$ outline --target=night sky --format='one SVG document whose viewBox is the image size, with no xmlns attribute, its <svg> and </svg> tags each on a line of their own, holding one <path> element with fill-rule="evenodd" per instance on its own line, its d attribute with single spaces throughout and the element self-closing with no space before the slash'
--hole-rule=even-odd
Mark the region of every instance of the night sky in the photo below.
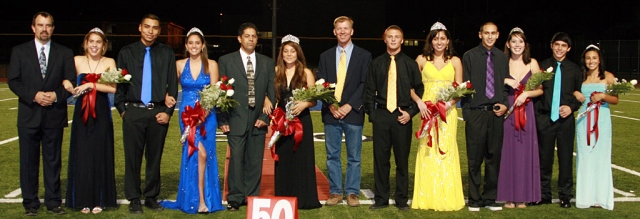
<svg viewBox="0 0 640 219">
<path fill-rule="evenodd" d="M 406 39 L 424 39 L 431 25 L 436 21 L 444 23 L 452 34 L 452 38 L 463 43 L 465 48 L 455 48 L 462 51 L 479 44 L 477 33 L 481 23 L 493 20 L 499 27 L 502 36 L 497 43 L 503 43 L 510 29 L 516 26 L 523 28 L 530 43 L 546 43 L 556 31 L 568 32 L 574 40 L 640 40 L 640 9 L 638 1 L 590 1 L 554 1 L 550 0 L 528 1 L 510 1 L 442 0 L 436 1 L 414 0 L 325 0 L 321 1 L 303 0 L 278 0 L 278 37 L 288 33 L 308 37 L 332 37 L 332 20 L 339 15 L 353 16 L 356 21 L 354 38 L 379 38 L 387 25 L 396 24 L 404 29 Z M 26 1 L 3 0 L 0 5 L 0 33 L 22 33 L 31 34 L 30 25 L 31 17 L 37 12 L 42 10 L 50 12 L 56 18 L 56 24 L 72 21 L 96 22 L 97 26 L 101 21 L 118 22 L 127 21 L 138 22 L 144 13 L 155 13 L 164 21 L 172 21 L 188 29 L 194 26 L 200 27 L 206 35 L 233 34 L 239 24 L 219 22 L 221 18 L 226 21 L 228 17 L 247 18 L 262 24 L 258 27 L 269 31 L 271 23 L 271 0 L 242 0 L 168 1 L 134 0 L 86 1 Z M 55 34 L 62 34 L 59 30 Z"/>
</svg>

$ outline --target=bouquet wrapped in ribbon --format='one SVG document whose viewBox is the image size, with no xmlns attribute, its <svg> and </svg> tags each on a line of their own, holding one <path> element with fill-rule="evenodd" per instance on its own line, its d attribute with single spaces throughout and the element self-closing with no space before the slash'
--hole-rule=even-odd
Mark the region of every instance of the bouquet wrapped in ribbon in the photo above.
<svg viewBox="0 0 640 219">
<path fill-rule="evenodd" d="M 188 141 L 189 153 L 189 157 L 196 150 L 195 141 L 196 128 L 200 127 L 200 133 L 203 137 L 205 134 L 205 127 L 201 124 L 206 118 L 211 110 L 215 108 L 220 108 L 222 112 L 227 112 L 232 108 L 239 104 L 237 100 L 231 99 L 234 93 L 233 86 L 234 79 L 228 79 L 227 76 L 223 76 L 216 84 L 205 86 L 202 91 L 199 91 L 200 96 L 200 100 L 195 103 L 194 107 L 186 106 L 181 115 L 181 118 L 185 128 L 181 136 L 180 142 L 184 144 L 185 141 Z"/>
<path fill-rule="evenodd" d="M 436 95 L 436 104 L 429 101 L 425 102 L 428 110 L 428 114 L 426 118 L 422 118 L 421 128 L 415 133 L 416 138 L 420 139 L 421 138 L 428 137 L 427 145 L 432 148 L 432 137 L 430 134 L 432 128 L 435 128 L 436 141 L 438 138 L 438 123 L 437 118 L 439 118 L 446 123 L 446 112 L 451 106 L 449 101 L 475 93 L 472 85 L 469 81 L 459 84 L 454 81 L 450 87 L 440 88 Z M 443 155 L 447 153 L 438 148 L 439 153 Z"/>
<path fill-rule="evenodd" d="M 202 108 L 200 102 L 196 101 L 193 107 L 187 105 L 181 115 L 181 118 L 184 125 L 185 129 L 180 139 L 181 143 L 188 141 L 188 156 L 190 157 L 197 148 L 195 141 L 196 129 L 199 124 L 204 121 L 207 115 L 206 111 Z M 206 131 L 204 126 L 200 125 L 200 132 L 201 136 L 206 136 Z"/>
<path fill-rule="evenodd" d="M 296 150 L 302 139 L 303 133 L 303 129 L 302 124 L 298 118 L 292 112 L 292 108 L 296 103 L 297 101 L 310 102 L 315 102 L 319 100 L 332 104 L 337 104 L 334 93 L 335 84 L 329 83 L 322 79 L 316 81 L 314 86 L 308 88 L 306 87 L 295 89 L 292 92 L 293 95 L 285 106 L 286 113 L 280 108 L 276 108 L 270 117 L 271 117 L 271 127 L 274 132 L 268 144 L 268 149 L 270 149 L 274 160 L 278 160 L 277 154 L 275 152 L 275 147 L 273 147 L 281 136 L 288 136 L 294 133 L 294 150 Z"/>
<path fill-rule="evenodd" d="M 84 95 L 82 102 L 82 108 L 84 111 L 83 118 L 83 122 L 86 123 L 89 116 L 96 118 L 95 105 L 96 98 L 97 92 L 95 85 L 95 83 L 106 84 L 130 83 L 131 76 L 126 69 L 121 69 L 117 68 L 115 69 L 107 68 L 104 73 L 90 73 L 86 74 L 85 79 L 81 84 L 89 83 L 93 83 L 93 88 L 86 89 L 72 96 L 72 97 L 67 103 L 71 103 L 75 101 L 80 97 Z"/>
<path fill-rule="evenodd" d="M 126 83 L 130 83 L 131 76 L 126 69 L 122 69 L 118 68 L 111 70 L 109 66 L 104 73 L 88 73 L 85 77 L 86 82 L 82 83 L 94 83 L 109 84 Z M 81 96 L 95 89 L 86 89 L 72 96 L 72 98 L 67 103 L 71 103 L 77 100 Z"/>
<path fill-rule="evenodd" d="M 607 86 L 605 93 L 609 95 L 615 96 L 626 93 L 628 91 L 633 90 L 635 86 L 638 82 L 634 79 L 630 81 L 623 79 L 620 81 L 616 77 L 614 83 Z M 576 116 L 576 120 L 577 120 L 585 116 L 592 111 L 597 108 L 603 103 L 601 102 L 595 103 L 589 102 L 588 106 L 584 112 L 580 113 Z M 600 92 L 594 92 L 590 95 L 592 96 Z"/>
<path fill-rule="evenodd" d="M 518 98 L 519 95 L 526 91 L 530 91 L 534 90 L 540 86 L 544 81 L 550 80 L 554 78 L 555 73 L 553 73 L 553 67 L 549 67 L 546 71 L 544 71 L 532 74 L 528 81 L 527 80 L 526 86 L 521 84 L 515 89 L 515 93 L 514 100 Z M 516 130 L 519 130 L 520 126 L 523 128 L 526 122 L 525 107 L 524 109 L 525 104 L 531 100 L 528 97 L 523 105 L 516 107 L 514 103 L 508 110 L 505 114 L 504 119 L 507 119 L 509 115 L 513 113 L 515 109 L 517 113 Z"/>
<path fill-rule="evenodd" d="M 223 112 L 228 112 L 232 108 L 240 104 L 238 101 L 232 98 L 234 94 L 233 86 L 234 78 L 230 79 L 226 76 L 222 76 L 220 80 L 213 85 L 208 85 L 204 87 L 202 91 L 199 92 L 200 96 L 200 104 L 204 110 L 210 110 L 215 108 L 219 108 Z"/>
</svg>

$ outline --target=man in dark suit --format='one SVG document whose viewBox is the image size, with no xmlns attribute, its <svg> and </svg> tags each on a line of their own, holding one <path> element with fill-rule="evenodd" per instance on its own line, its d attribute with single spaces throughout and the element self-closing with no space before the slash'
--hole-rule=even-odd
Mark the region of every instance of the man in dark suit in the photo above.
<svg viewBox="0 0 640 219">
<path fill-rule="evenodd" d="M 124 187 L 126 199 L 130 201 L 129 209 L 132 214 L 142 214 L 140 196 L 144 194 L 145 198 L 145 206 L 156 211 L 162 211 L 163 207 L 156 200 L 161 188 L 160 168 L 163 149 L 171 115 L 174 111 L 174 107 L 165 106 L 165 95 L 177 96 L 178 86 L 174 52 L 169 46 L 156 41 L 161 29 L 159 18 L 152 14 L 146 14 L 138 27 L 141 34 L 141 39 L 122 48 L 117 58 L 118 68 L 127 69 L 132 78 L 130 83 L 120 83 L 115 94 L 115 105 L 122 118 L 123 137 L 125 161 L 125 180 Z M 144 153 L 146 161 L 145 184 L 144 192 L 140 189 L 141 179 L 141 165 Z"/>
<path fill-rule="evenodd" d="M 558 32 L 551 38 L 551 48 L 554 56 L 539 63 L 542 69 L 554 68 L 554 79 L 543 82 L 543 95 L 534 99 L 534 105 L 538 135 L 540 162 L 541 195 L 542 201 L 531 203 L 531 205 L 550 204 L 552 199 L 551 184 L 555 151 L 557 151 L 559 168 L 558 179 L 560 206 L 564 208 L 570 208 L 573 189 L 573 156 L 575 136 L 575 120 L 574 113 L 581 106 L 581 102 L 572 94 L 576 91 L 580 91 L 583 79 L 580 67 L 566 57 L 571 48 L 571 40 L 568 34 L 563 32 Z"/>
<path fill-rule="evenodd" d="M 234 98 L 240 104 L 227 113 L 220 113 L 218 119 L 220 129 L 226 134 L 231 152 L 228 169 L 228 192 L 227 196 L 228 204 L 227 209 L 231 211 L 238 210 L 240 205 L 246 203 L 247 196 L 258 196 L 259 192 L 265 141 L 269 119 L 268 115 L 262 112 L 266 95 L 271 101 L 275 100 L 274 84 L 275 66 L 271 58 L 255 52 L 255 48 L 258 42 L 257 27 L 252 23 L 243 23 L 238 30 L 238 40 L 241 45 L 239 51 L 224 55 L 219 60 L 219 67 L 220 75 L 235 79 L 234 88 L 235 93 Z"/>
<path fill-rule="evenodd" d="M 20 182 L 23 199 L 23 205 L 26 210 L 25 215 L 36 216 L 40 203 L 38 196 L 40 147 L 42 143 L 42 151 L 45 191 L 45 205 L 50 213 L 61 214 L 67 213 L 61 207 L 60 175 L 61 163 L 61 147 L 63 136 L 63 128 L 67 126 L 67 106 L 66 99 L 71 95 L 62 85 L 63 80 L 68 80 L 75 84 L 76 74 L 72 50 L 68 48 L 53 42 L 50 38 L 54 29 L 54 19 L 48 12 L 38 12 L 33 18 L 31 27 L 35 35 L 35 40 L 13 47 L 8 74 L 8 83 L 11 90 L 19 97 L 18 108 L 18 129 L 20 153 Z"/>
<path fill-rule="evenodd" d="M 361 173 L 361 166 L 362 132 L 364 120 L 363 101 L 363 90 L 366 76 L 371 60 L 371 53 L 353 44 L 351 40 L 353 33 L 353 20 L 345 16 L 340 16 L 334 20 L 334 34 L 338 41 L 338 45 L 322 53 L 319 62 L 317 78 L 323 78 L 330 83 L 336 83 L 336 98 L 339 102 L 340 107 L 336 108 L 333 104 L 323 104 L 322 111 L 322 120 L 324 124 L 327 159 L 326 163 L 328 171 L 330 186 L 330 196 L 326 203 L 327 206 L 335 205 L 342 202 L 343 192 L 347 195 L 347 204 L 351 206 L 359 206 L 358 195 L 360 191 Z M 346 142 L 347 162 L 344 190 L 342 184 L 342 166 L 341 161 L 342 137 L 344 132 Z"/>
<path fill-rule="evenodd" d="M 411 89 L 415 90 L 416 96 L 422 96 L 424 90 L 420 70 L 414 59 L 401 52 L 401 48 L 404 41 L 402 29 L 395 25 L 391 25 L 385 30 L 383 37 L 386 47 L 386 53 L 379 56 L 372 61 L 366 80 L 364 96 L 364 103 L 365 109 L 369 115 L 369 120 L 373 125 L 374 181 L 375 203 L 369 209 L 374 210 L 389 207 L 390 186 L 389 182 L 391 149 L 393 152 L 396 168 L 396 187 L 394 196 L 395 206 L 400 210 L 405 211 L 411 209 L 408 205 L 409 173 L 409 156 L 412 138 L 412 117 L 419 113 L 417 105 L 411 98 Z"/>
</svg>

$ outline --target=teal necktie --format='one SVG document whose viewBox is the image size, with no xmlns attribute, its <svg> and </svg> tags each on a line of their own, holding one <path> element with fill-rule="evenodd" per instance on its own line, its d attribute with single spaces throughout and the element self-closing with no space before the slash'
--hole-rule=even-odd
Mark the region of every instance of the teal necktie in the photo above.
<svg viewBox="0 0 640 219">
<path fill-rule="evenodd" d="M 561 62 L 557 62 L 557 65 L 554 78 L 554 84 L 552 100 L 550 115 L 550 119 L 555 122 L 559 119 L 560 96 L 561 86 Z"/>
<path fill-rule="evenodd" d="M 152 70 L 150 52 L 150 47 L 146 47 L 146 51 L 144 56 L 143 67 L 143 75 L 141 93 L 141 100 L 144 104 L 148 104 L 151 100 L 152 99 L 151 95 L 152 75 Z"/>
</svg>

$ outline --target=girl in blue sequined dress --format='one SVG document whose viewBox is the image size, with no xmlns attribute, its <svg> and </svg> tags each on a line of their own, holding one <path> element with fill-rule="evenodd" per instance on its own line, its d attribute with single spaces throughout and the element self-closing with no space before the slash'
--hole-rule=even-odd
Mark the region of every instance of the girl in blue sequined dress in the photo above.
<svg viewBox="0 0 640 219">
<path fill-rule="evenodd" d="M 200 128 L 196 128 L 195 141 L 197 149 L 190 157 L 186 140 L 183 149 L 177 198 L 175 202 L 164 201 L 159 204 L 169 209 L 178 209 L 191 214 L 213 212 L 223 210 L 218 171 L 218 165 L 216 153 L 216 133 L 217 123 L 215 111 L 213 109 L 199 126 L 204 126 L 206 134 L 202 137 Z M 202 33 L 198 28 L 193 28 L 187 33 L 186 51 L 188 58 L 176 61 L 178 77 L 182 88 L 182 96 L 178 116 L 188 106 L 193 107 L 196 101 L 200 99 L 199 93 L 205 86 L 215 84 L 219 78 L 218 66 L 216 62 L 208 59 L 206 44 Z M 176 103 L 174 98 L 168 96 L 165 104 L 170 107 Z M 180 133 L 184 132 L 185 126 L 180 118 Z"/>
</svg>

